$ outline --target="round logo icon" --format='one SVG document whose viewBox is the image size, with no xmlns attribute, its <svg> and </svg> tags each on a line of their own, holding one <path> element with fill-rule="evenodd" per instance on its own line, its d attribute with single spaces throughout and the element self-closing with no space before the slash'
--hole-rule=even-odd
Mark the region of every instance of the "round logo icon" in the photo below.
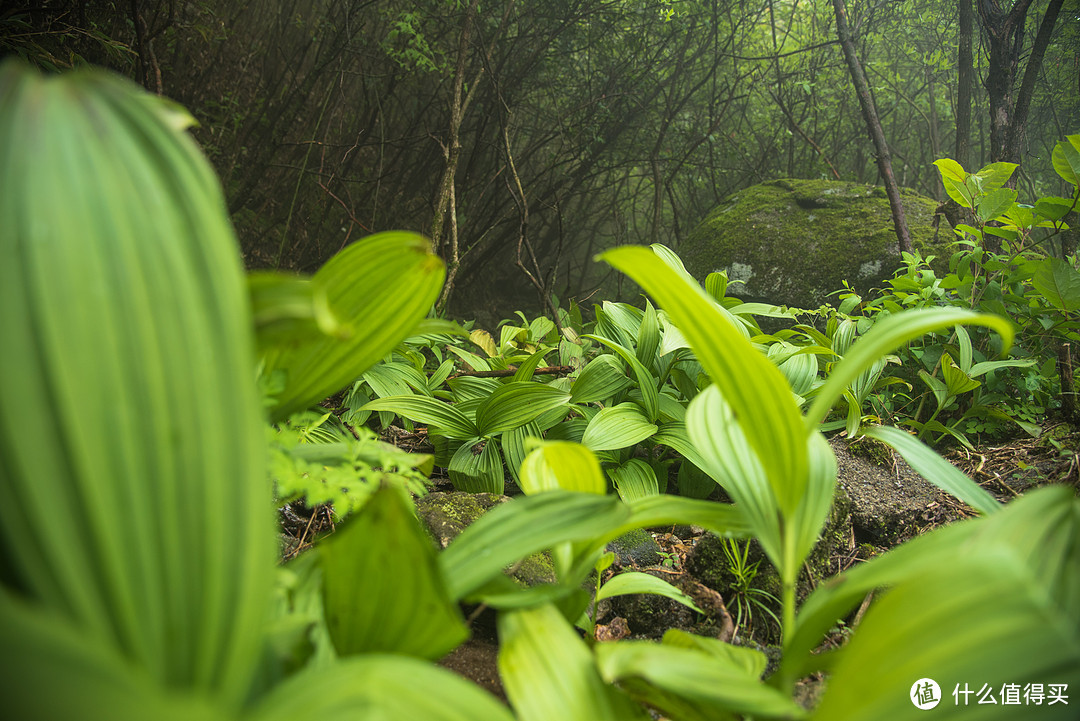
<svg viewBox="0 0 1080 721">
<path fill-rule="evenodd" d="M 930 678 L 922 678 L 915 682 L 911 687 L 910 696 L 913 705 L 922 710 L 926 710 L 931 709 L 937 706 L 941 700 L 941 691 L 937 682 Z"/>
</svg>

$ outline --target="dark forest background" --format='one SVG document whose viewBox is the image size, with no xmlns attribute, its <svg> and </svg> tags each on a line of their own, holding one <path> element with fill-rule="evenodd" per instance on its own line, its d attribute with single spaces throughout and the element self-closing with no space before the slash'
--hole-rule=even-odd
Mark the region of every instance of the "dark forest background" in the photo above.
<svg viewBox="0 0 1080 721">
<path fill-rule="evenodd" d="M 351 240 L 385 229 L 412 229 L 431 237 L 452 273 L 442 304 L 458 316 L 541 308 L 541 298 L 584 297 L 613 278 L 590 258 L 613 244 L 662 242 L 674 248 L 719 200 L 738 189 L 775 177 L 830 178 L 879 183 L 874 150 L 837 37 L 834 1 L 782 0 L 287 0 L 268 2 L 148 0 L 16 1 L 0 4 L 0 50 L 54 71 L 93 62 L 113 69 L 186 106 L 200 122 L 194 134 L 219 171 L 247 265 L 311 272 Z M 1080 8 L 1077 0 L 848 0 L 846 18 L 877 109 L 899 184 L 944 200 L 933 160 L 949 155 L 972 171 L 995 159 L 1022 163 L 1017 182 L 1021 200 L 1061 192 L 1049 163 L 1052 147 L 1067 134 L 1080 132 Z"/>
</svg>

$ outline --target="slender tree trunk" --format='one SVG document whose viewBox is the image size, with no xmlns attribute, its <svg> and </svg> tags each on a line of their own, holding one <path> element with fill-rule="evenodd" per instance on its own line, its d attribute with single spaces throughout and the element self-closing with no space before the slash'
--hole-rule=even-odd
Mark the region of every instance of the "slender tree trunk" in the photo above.
<svg viewBox="0 0 1080 721">
<path fill-rule="evenodd" d="M 901 252 L 911 252 L 913 248 L 899 191 L 892 169 L 890 152 L 870 92 L 866 78 L 856 53 L 847 22 L 844 0 L 833 0 L 838 36 L 849 69 L 864 118 L 875 147 L 877 165 L 883 180 L 891 208 L 894 226 Z"/>
<path fill-rule="evenodd" d="M 956 116 L 955 160 L 964 167 L 968 168 L 971 130 L 971 113 L 972 91 L 974 72 L 973 68 L 972 47 L 973 38 L 971 0 L 959 0 L 958 86 Z"/>
</svg>

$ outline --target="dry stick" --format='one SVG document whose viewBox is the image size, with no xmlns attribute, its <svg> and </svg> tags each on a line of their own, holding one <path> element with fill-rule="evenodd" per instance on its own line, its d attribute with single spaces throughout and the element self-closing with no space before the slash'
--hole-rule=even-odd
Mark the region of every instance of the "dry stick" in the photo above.
<svg viewBox="0 0 1080 721">
<path fill-rule="evenodd" d="M 446 381 L 460 377 L 511 377 L 517 372 L 517 368 L 513 366 L 506 369 L 483 371 L 469 371 L 456 374 L 447 377 Z M 573 366 L 554 366 L 537 368 L 532 372 L 535 374 L 544 374 L 559 375 L 568 374 L 574 371 Z"/>
</svg>

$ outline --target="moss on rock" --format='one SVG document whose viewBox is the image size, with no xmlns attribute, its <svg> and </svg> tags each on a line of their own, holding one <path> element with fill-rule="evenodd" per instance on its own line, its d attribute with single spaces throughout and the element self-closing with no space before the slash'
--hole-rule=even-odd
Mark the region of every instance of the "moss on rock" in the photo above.
<svg viewBox="0 0 1080 721">
<path fill-rule="evenodd" d="M 710 271 L 727 270 L 730 281 L 743 281 L 745 285 L 732 285 L 731 294 L 790 306 L 815 308 L 828 300 L 828 294 L 840 289 L 845 280 L 861 293 L 881 284 L 899 267 L 900 257 L 885 189 L 848 182 L 817 180 L 779 179 L 746 188 L 731 195 L 715 208 L 682 244 L 679 251 L 689 271 L 701 281 Z M 902 198 L 914 246 L 925 255 L 943 255 L 942 248 L 953 239 L 947 225 L 939 237 L 933 225 L 937 201 L 902 188 Z"/>
</svg>

